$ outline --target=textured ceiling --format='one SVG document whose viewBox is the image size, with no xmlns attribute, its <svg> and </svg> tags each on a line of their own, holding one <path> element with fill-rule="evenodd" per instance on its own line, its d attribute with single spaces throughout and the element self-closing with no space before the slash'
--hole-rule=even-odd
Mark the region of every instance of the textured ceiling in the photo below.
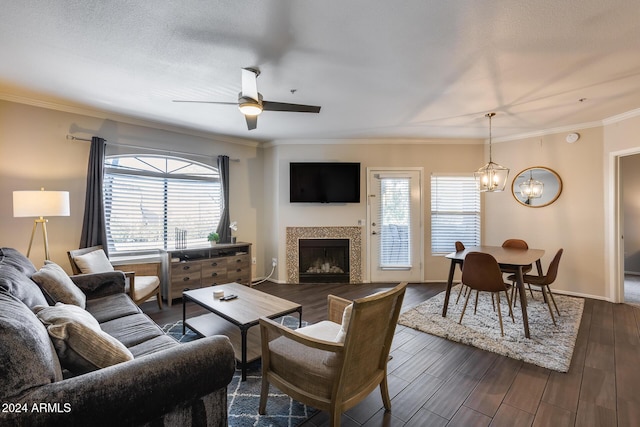
<svg viewBox="0 0 640 427">
<path fill-rule="evenodd" d="M 311 1 L 307 0 L 211 1 L 18 1 L 0 0 L 0 44 L 4 56 L 0 62 L 0 98 L 16 100 L 25 97 L 66 105 L 72 105 L 224 135 L 260 140 L 299 138 L 485 138 L 489 132 L 485 112 L 497 111 L 493 123 L 494 137 L 521 135 L 595 122 L 640 108 L 640 2 L 636 0 L 505 0 Z M 259 66 L 258 88 L 266 100 L 323 106 L 320 114 L 265 112 L 259 117 L 257 130 L 248 131 L 243 117 L 234 105 L 184 104 L 171 101 L 181 99 L 235 102 L 240 89 L 241 67 Z"/>
</svg>

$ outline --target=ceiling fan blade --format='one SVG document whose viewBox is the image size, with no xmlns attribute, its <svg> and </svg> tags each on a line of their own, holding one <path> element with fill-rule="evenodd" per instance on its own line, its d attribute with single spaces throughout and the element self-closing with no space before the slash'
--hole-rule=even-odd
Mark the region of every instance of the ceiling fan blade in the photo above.
<svg viewBox="0 0 640 427">
<path fill-rule="evenodd" d="M 174 100 L 171 102 L 186 103 L 201 103 L 214 104 L 233 105 L 238 105 L 238 103 L 236 102 L 227 102 L 207 101 L 185 100 Z"/>
<path fill-rule="evenodd" d="M 242 68 L 242 97 L 249 97 L 257 101 L 259 97 L 257 86 L 257 78 L 259 71 L 249 68 Z"/>
<path fill-rule="evenodd" d="M 263 110 L 268 111 L 296 112 L 319 113 L 321 108 L 320 106 L 316 106 L 297 104 L 286 103 L 267 101 L 262 101 Z"/>
<path fill-rule="evenodd" d="M 252 130 L 257 128 L 257 117 L 259 116 L 255 116 L 245 115 L 246 122 L 247 124 L 248 130 Z"/>
</svg>

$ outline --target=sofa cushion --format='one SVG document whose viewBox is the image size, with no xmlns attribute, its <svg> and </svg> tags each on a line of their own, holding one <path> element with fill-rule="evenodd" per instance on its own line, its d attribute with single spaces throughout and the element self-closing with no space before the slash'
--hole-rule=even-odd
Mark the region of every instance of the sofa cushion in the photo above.
<svg viewBox="0 0 640 427">
<path fill-rule="evenodd" d="M 148 355 L 174 347 L 180 345 L 175 339 L 168 335 L 163 335 L 150 339 L 128 348 L 136 359 L 139 357 Z"/>
<path fill-rule="evenodd" d="M 11 402 L 10 398 L 19 396 L 25 392 L 39 386 L 48 384 L 62 379 L 62 373 L 58 358 L 47 333 L 46 329 L 30 309 L 17 298 L 0 289 L 0 402 Z"/>
<path fill-rule="evenodd" d="M 49 334 L 63 366 L 74 374 L 81 374 L 134 359 L 133 356 L 125 346 L 116 339 L 102 331 L 97 321 L 85 310 L 77 306 L 58 303 L 53 307 L 37 306 L 34 310 L 41 321 L 46 325 Z"/>
<path fill-rule="evenodd" d="M 86 274 L 95 273 L 100 273 L 114 271 L 114 269 L 105 253 L 103 249 L 99 249 L 82 255 L 77 255 L 72 258 L 82 273 Z"/>
<path fill-rule="evenodd" d="M 86 310 L 90 312 L 96 319 L 101 324 L 110 320 L 135 314 L 141 313 L 141 311 L 137 305 L 136 306 L 128 295 L 123 293 L 111 295 L 90 300 L 87 300 Z"/>
<path fill-rule="evenodd" d="M 117 318 L 100 324 L 102 330 L 115 338 L 128 348 L 132 347 L 148 340 L 164 335 L 164 333 L 146 314 L 135 314 L 129 316 Z"/>
<path fill-rule="evenodd" d="M 13 295 L 23 302 L 30 308 L 40 304 L 48 304 L 41 290 L 30 278 L 36 270 L 29 259 L 15 249 L 5 247 L 0 249 L 0 289 L 6 290 L 9 294 Z"/>
<path fill-rule="evenodd" d="M 42 287 L 55 301 L 70 304 L 76 305 L 82 308 L 86 307 L 86 296 L 75 283 L 74 283 L 63 269 L 55 263 L 50 261 L 45 261 L 45 265 L 37 272 L 32 275 L 32 280 Z"/>
</svg>

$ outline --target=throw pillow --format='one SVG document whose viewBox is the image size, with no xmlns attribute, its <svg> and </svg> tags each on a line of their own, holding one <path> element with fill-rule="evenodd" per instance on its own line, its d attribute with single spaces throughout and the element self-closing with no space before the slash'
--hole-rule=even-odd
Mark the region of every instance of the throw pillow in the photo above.
<svg viewBox="0 0 640 427">
<path fill-rule="evenodd" d="M 95 273 L 100 273 L 114 271 L 114 269 L 105 253 L 103 249 L 98 249 L 100 250 L 93 251 L 86 254 L 74 256 L 74 261 L 82 273 L 86 274 Z"/>
<path fill-rule="evenodd" d="M 45 265 L 37 272 L 32 275 L 32 280 L 42 287 L 55 301 L 70 304 L 76 305 L 82 308 L 86 307 L 86 296 L 79 287 L 75 284 L 61 267 L 50 261 L 45 261 Z"/>
<path fill-rule="evenodd" d="M 343 343 L 345 340 L 351 317 L 353 306 L 353 304 L 349 304 L 344 310 L 343 313 L 341 326 L 335 340 L 336 342 Z"/>
<path fill-rule="evenodd" d="M 19 402 L 21 398 L 38 387 L 62 380 L 63 377 L 58 358 L 45 328 L 30 309 L 16 297 L 0 288 L 0 401 L 5 405 L 9 402 Z M 3 418 L 0 414 L 0 425 Z M 37 287 L 33 282 L 32 286 Z"/>
<path fill-rule="evenodd" d="M 54 306 L 38 306 L 34 308 L 37 316 L 47 328 L 50 337 L 63 367 L 75 374 L 80 374 L 96 370 L 127 361 L 132 360 L 134 356 L 121 342 L 102 331 L 98 322 L 91 314 L 77 306 L 58 303 Z"/>
</svg>

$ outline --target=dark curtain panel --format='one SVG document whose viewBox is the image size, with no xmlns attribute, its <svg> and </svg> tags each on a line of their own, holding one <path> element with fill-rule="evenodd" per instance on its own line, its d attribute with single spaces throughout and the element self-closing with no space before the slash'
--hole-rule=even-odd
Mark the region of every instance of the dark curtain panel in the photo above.
<svg viewBox="0 0 640 427">
<path fill-rule="evenodd" d="M 221 182 L 223 198 L 223 208 L 220 221 L 217 230 L 216 230 L 220 237 L 220 243 L 230 243 L 231 241 L 230 219 L 229 206 L 229 157 L 221 155 L 222 156 L 218 156 L 217 163 L 219 171 Z"/>
<path fill-rule="evenodd" d="M 104 247 L 105 252 L 108 252 L 106 234 L 106 230 L 103 197 L 103 181 L 106 141 L 98 137 L 92 137 L 87 175 L 87 180 L 84 215 L 82 232 L 80 242 L 80 248 L 84 248 L 99 245 Z"/>
</svg>

